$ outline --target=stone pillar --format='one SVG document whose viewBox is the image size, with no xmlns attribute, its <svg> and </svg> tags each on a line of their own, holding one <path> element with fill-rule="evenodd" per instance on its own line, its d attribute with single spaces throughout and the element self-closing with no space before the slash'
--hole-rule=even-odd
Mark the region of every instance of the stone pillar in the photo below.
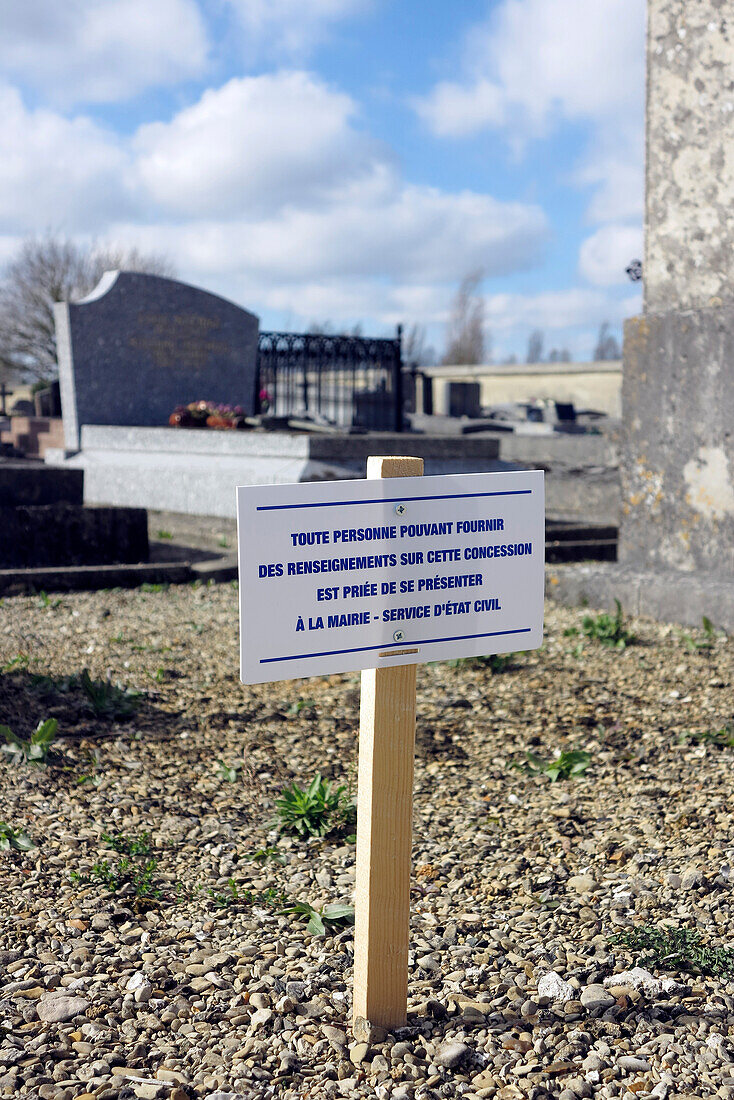
<svg viewBox="0 0 734 1100">
<path fill-rule="evenodd" d="M 620 561 L 627 565 L 734 576 L 734 0 L 648 0 L 647 91 L 646 236 L 644 265 L 644 313 L 626 323 L 624 347 L 622 475 L 623 505 L 620 538 Z"/>
<path fill-rule="evenodd" d="M 704 614 L 728 631 L 734 630 L 734 0 L 648 0 L 644 313 L 625 324 L 621 446 L 622 508 L 618 567 L 587 567 L 559 585 L 559 595 L 570 600 L 585 597 L 599 606 L 618 596 L 628 610 L 698 626 Z"/>
</svg>

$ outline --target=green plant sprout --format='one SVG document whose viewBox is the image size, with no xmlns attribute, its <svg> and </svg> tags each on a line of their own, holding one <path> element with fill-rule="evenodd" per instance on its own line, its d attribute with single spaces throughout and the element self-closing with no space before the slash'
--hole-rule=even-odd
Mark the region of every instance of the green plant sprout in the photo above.
<svg viewBox="0 0 734 1100">
<path fill-rule="evenodd" d="M 244 906 L 249 907 L 258 906 L 262 908 L 274 908 L 284 903 L 286 899 L 284 893 L 271 886 L 262 891 L 253 891 L 246 889 L 240 889 L 232 877 L 227 881 L 228 890 L 223 892 L 210 889 L 207 892 L 213 903 L 218 908 L 223 909 Z"/>
<path fill-rule="evenodd" d="M 13 733 L 7 725 L 0 725 L 0 735 L 5 739 L 5 744 L 0 747 L 9 758 L 12 763 L 19 764 L 39 765 L 46 764 L 48 755 L 57 734 L 58 724 L 56 718 L 52 718 L 39 722 L 29 741 L 24 740 Z"/>
<path fill-rule="evenodd" d="M 621 650 L 635 641 L 635 635 L 626 629 L 624 617 L 620 601 L 615 598 L 616 612 L 613 616 L 605 612 L 594 615 L 585 615 L 582 621 L 582 630 L 587 637 L 597 640 L 600 644 Z"/>
<path fill-rule="evenodd" d="M 115 863 L 111 863 L 106 860 L 101 860 L 94 864 L 89 875 L 83 875 L 77 872 L 70 872 L 72 881 L 79 884 L 99 883 L 112 893 L 117 893 L 129 886 L 136 899 L 143 901 L 161 898 L 161 890 L 154 885 L 154 876 L 158 861 L 152 859 L 142 863 L 135 863 L 128 855 L 124 855 Z"/>
<path fill-rule="evenodd" d="M 730 748 L 734 747 L 734 724 L 730 723 L 718 730 L 696 731 L 684 731 L 678 736 L 679 743 L 684 743 L 688 741 L 694 741 L 703 744 L 709 744 L 719 748 Z"/>
<path fill-rule="evenodd" d="M 683 643 L 690 652 L 710 651 L 715 647 L 717 634 L 712 622 L 705 614 L 702 618 L 702 628 L 704 635 L 703 639 L 698 639 L 689 633 L 680 631 L 679 636 Z"/>
<path fill-rule="evenodd" d="M 50 609 L 52 610 L 58 608 L 62 603 L 62 599 L 58 597 L 54 599 L 47 594 L 43 589 L 38 594 L 41 607 Z"/>
<path fill-rule="evenodd" d="M 354 923 L 354 910 L 351 906 L 340 904 L 328 904 L 317 910 L 307 902 L 296 902 L 280 910 L 280 914 L 294 917 L 298 921 L 307 921 L 307 932 L 314 936 L 321 936 L 338 928 L 350 926 Z"/>
<path fill-rule="evenodd" d="M 695 929 L 646 926 L 639 926 L 610 937 L 609 944 L 623 946 L 636 956 L 636 965 L 666 970 L 677 970 L 696 974 L 729 977 L 734 976 L 734 949 L 710 947 L 702 942 L 701 933 Z"/>
<path fill-rule="evenodd" d="M 500 674 L 510 667 L 515 656 L 514 652 L 504 654 L 493 654 L 473 657 L 449 659 L 446 663 L 449 667 L 459 668 L 461 667 L 472 668 L 481 668 L 489 670 L 492 674 Z"/>
<path fill-rule="evenodd" d="M 13 828 L 5 822 L 0 821 L 0 851 L 12 849 L 23 851 L 29 851 L 35 849 L 36 845 L 32 842 L 25 832 L 21 830 Z"/>
<path fill-rule="evenodd" d="M 117 720 L 128 718 L 137 710 L 140 702 L 141 694 L 116 685 L 109 680 L 91 680 L 88 670 L 84 669 L 78 679 L 78 683 L 94 713 L 98 717 L 105 717 Z"/>
<path fill-rule="evenodd" d="M 243 766 L 242 764 L 229 765 L 220 759 L 217 762 L 217 777 L 232 783 L 236 781 Z"/>
<path fill-rule="evenodd" d="M 547 776 L 553 783 L 558 780 L 575 778 L 583 774 L 589 766 L 592 760 L 591 754 L 585 750 L 578 749 L 567 751 L 561 751 L 552 761 L 546 761 L 533 753 L 526 750 L 524 762 L 511 762 L 510 767 L 530 775 Z"/>
<path fill-rule="evenodd" d="M 280 822 L 279 832 L 301 836 L 325 837 L 329 833 L 351 831 L 356 820 L 356 808 L 347 795 L 347 788 L 343 785 L 335 788 L 318 773 L 307 788 L 303 789 L 294 782 L 283 790 L 280 798 L 276 800 L 276 812 Z"/>
<path fill-rule="evenodd" d="M 142 832 L 136 837 L 127 835 L 119 832 L 113 833 L 103 832 L 101 838 L 109 848 L 118 853 L 130 856 L 145 856 L 149 854 L 151 849 L 150 832 Z"/>
<path fill-rule="evenodd" d="M 295 717 L 306 711 L 306 717 L 312 717 L 315 710 L 315 703 L 313 699 L 309 698 L 305 699 L 301 699 L 291 704 L 286 712 L 288 716 Z"/>
</svg>

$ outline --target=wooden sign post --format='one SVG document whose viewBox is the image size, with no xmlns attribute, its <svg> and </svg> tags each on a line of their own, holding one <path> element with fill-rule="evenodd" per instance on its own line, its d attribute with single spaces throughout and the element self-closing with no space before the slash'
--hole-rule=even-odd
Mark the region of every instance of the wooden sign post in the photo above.
<svg viewBox="0 0 734 1100">
<path fill-rule="evenodd" d="M 361 1017 L 388 1030 L 406 1025 L 407 1016 L 408 957 L 416 691 L 416 665 L 406 665 L 362 670 L 359 746 L 355 914 L 354 1019 Z M 367 479 L 423 475 L 423 459 L 410 457 L 369 457 L 367 465 Z"/>
<path fill-rule="evenodd" d="M 362 669 L 359 757 L 355 929 L 354 1016 L 388 1030 L 406 1024 L 417 663 L 537 648 L 543 637 L 544 495 L 542 471 L 423 476 L 423 460 L 411 457 L 370 457 L 365 480 L 238 487 L 238 512 L 241 680 L 248 684 Z"/>
</svg>

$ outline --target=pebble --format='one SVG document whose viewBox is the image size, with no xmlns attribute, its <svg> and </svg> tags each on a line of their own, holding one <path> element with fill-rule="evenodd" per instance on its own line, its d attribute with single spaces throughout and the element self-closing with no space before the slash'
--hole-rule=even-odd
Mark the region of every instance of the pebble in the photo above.
<svg viewBox="0 0 734 1100">
<path fill-rule="evenodd" d="M 615 1004 L 615 998 L 605 989 L 603 985 L 593 984 L 584 988 L 581 993 L 580 1000 L 582 1006 L 590 1011 L 595 1011 L 604 1010 Z"/>
<path fill-rule="evenodd" d="M 84 1013 L 90 1006 L 90 1002 L 81 996 L 68 996 L 52 994 L 46 994 L 40 1000 L 36 1009 L 39 1019 L 48 1023 L 62 1023 L 72 1019 Z"/>
<path fill-rule="evenodd" d="M 443 1043 L 437 1050 L 434 1059 L 437 1065 L 450 1069 L 454 1068 L 462 1061 L 469 1051 L 469 1047 L 465 1044 L 457 1041 Z"/>
<path fill-rule="evenodd" d="M 635 924 L 695 927 L 712 947 L 734 943 L 730 890 L 730 751 L 678 740 L 681 729 L 721 729 L 734 676 L 733 647 L 722 639 L 706 657 L 688 652 L 667 627 L 635 622 L 646 645 L 614 653 L 585 640 L 583 662 L 571 654 L 563 630 L 580 622 L 580 611 L 548 608 L 546 645 L 498 676 L 474 666 L 419 666 L 410 984 L 407 1026 L 391 1033 L 365 1020 L 352 1023 L 353 931 L 349 927 L 317 938 L 275 906 L 214 906 L 207 891 L 278 889 L 317 907 L 354 898 L 354 845 L 340 840 L 278 837 L 269 824 L 273 803 L 287 782 L 306 782 L 319 770 L 335 783 L 345 782 L 353 756 L 359 685 L 342 675 L 251 687 L 238 684 L 232 588 L 173 586 L 168 591 L 65 594 L 63 614 L 41 608 L 37 597 L 6 597 L 2 610 L 3 661 L 32 639 L 38 670 L 60 675 L 83 666 L 151 692 L 132 723 L 96 722 L 62 698 L 53 707 L 72 736 L 63 740 L 64 769 L 0 769 L 3 817 L 43 843 L 35 852 L 4 855 L 0 918 L 0 1096 L 4 1100 L 107 1100 L 151 1096 L 159 1100 L 262 1098 L 345 1100 L 549 1100 L 626 1100 L 684 1095 L 734 1100 L 734 994 L 728 979 L 643 969 L 612 937 Z M 163 900 L 147 908 L 127 894 L 69 882 L 70 866 L 87 872 L 102 855 L 101 831 L 151 835 Z M 530 748 L 548 759 L 570 732 L 593 756 L 583 778 L 550 784 L 498 764 Z M 26 690 L 13 718 L 29 734 L 46 703 Z M 684 682 L 689 702 L 676 709 L 660 703 L 659 685 Z M 71 781 L 92 766 L 82 741 L 98 735 L 97 784 Z M 75 1006 L 67 1019 L 45 1020 L 38 1008 L 66 1000 Z M 218 759 L 242 765 L 234 783 L 215 774 Z M 257 863 L 249 854 L 273 844 L 285 860 Z M 287 715 L 308 690 L 316 708 Z M 191 897 L 171 898 L 177 881 L 192 891 Z M 0 724 L 9 683 L 2 673 Z M 155 682 L 160 664 L 178 674 Z"/>
<path fill-rule="evenodd" d="M 548 998 L 552 1001 L 563 1003 L 574 999 L 576 990 L 559 975 L 554 972 L 549 972 L 541 976 L 538 981 L 538 996 Z"/>
</svg>

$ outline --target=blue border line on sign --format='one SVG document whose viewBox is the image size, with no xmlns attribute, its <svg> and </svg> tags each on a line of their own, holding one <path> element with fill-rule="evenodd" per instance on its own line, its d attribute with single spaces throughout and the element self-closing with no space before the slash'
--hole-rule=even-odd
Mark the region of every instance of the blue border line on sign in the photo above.
<svg viewBox="0 0 734 1100">
<path fill-rule="evenodd" d="M 400 642 L 335 650 L 260 659 L 259 664 L 272 663 L 310 658 L 378 650 L 385 650 L 393 648 L 399 648 L 404 649 L 408 646 L 417 646 L 462 640 L 468 640 L 480 638 L 493 637 L 530 632 L 531 628 L 518 628 L 516 629 L 434 639 L 418 640 L 414 641 L 406 639 Z"/>
<path fill-rule="evenodd" d="M 531 495 L 534 490 L 526 489 L 527 490 L 501 491 L 478 493 L 465 493 L 438 495 L 416 496 L 409 497 L 401 496 L 390 498 L 377 498 L 361 500 L 329 501 L 279 505 L 257 506 L 256 511 L 282 510 L 382 503 L 393 503 L 411 501 L 424 501 L 454 499 L 462 499 L 484 497 L 496 497 L 514 495 Z"/>
</svg>

